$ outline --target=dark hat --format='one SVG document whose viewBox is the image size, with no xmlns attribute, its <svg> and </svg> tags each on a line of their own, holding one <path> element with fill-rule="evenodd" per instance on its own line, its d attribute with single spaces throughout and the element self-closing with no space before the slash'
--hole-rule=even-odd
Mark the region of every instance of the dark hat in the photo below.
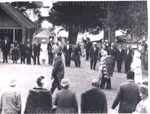
<svg viewBox="0 0 150 114">
<path fill-rule="evenodd" d="M 142 85 L 144 84 L 140 85 L 139 92 L 140 92 L 147 95 L 148 97 L 148 86 L 146 85 Z"/>
</svg>

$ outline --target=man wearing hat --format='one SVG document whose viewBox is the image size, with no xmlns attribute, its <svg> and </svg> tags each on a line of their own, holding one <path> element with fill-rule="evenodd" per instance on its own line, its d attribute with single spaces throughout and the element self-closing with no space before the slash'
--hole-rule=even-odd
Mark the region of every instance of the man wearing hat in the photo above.
<svg viewBox="0 0 150 114">
<path fill-rule="evenodd" d="M 81 113 L 89 113 L 87 112 L 92 113 L 107 113 L 107 101 L 106 96 L 104 92 L 100 90 L 99 85 L 99 81 L 97 79 L 93 79 L 91 83 L 92 85 L 92 89 L 89 90 L 84 93 L 82 93 L 81 98 Z"/>
<path fill-rule="evenodd" d="M 5 114 L 21 114 L 21 96 L 20 92 L 16 87 L 16 81 L 13 77 L 10 81 L 9 86 L 3 90 L 2 90 L 0 98 L 0 113 Z"/>
<path fill-rule="evenodd" d="M 93 44 L 93 47 L 91 47 L 90 52 L 90 56 L 91 58 L 90 63 L 90 67 L 91 69 L 95 69 L 97 62 L 98 57 L 99 49 L 97 46 L 97 43 L 95 41 Z"/>
<path fill-rule="evenodd" d="M 120 85 L 119 90 L 115 99 L 112 105 L 112 109 L 116 109 L 114 108 L 120 103 L 119 109 L 119 113 L 130 113 L 134 112 L 136 107 L 140 100 L 139 91 L 138 92 L 139 88 L 138 83 L 137 85 L 134 81 L 134 72 L 130 71 L 128 71 L 127 76 L 127 82 L 125 82 Z"/>
</svg>

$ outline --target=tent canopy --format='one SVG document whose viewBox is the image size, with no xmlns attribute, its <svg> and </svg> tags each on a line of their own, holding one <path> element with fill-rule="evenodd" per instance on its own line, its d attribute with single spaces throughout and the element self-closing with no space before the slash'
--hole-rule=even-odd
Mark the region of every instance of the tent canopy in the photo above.
<svg viewBox="0 0 150 114">
<path fill-rule="evenodd" d="M 45 29 L 43 30 L 34 37 L 34 40 L 37 39 L 39 40 L 40 43 L 44 38 L 46 41 L 47 42 L 49 42 L 49 37 L 52 35 L 48 29 Z"/>
</svg>

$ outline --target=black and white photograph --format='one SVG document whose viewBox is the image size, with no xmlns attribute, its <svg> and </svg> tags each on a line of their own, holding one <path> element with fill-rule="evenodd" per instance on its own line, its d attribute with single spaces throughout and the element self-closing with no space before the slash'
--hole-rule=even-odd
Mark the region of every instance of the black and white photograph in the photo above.
<svg viewBox="0 0 150 114">
<path fill-rule="evenodd" d="M 0 84 L 0 114 L 79 114 L 126 113 L 134 114 L 149 113 L 148 98 L 148 82 L 148 54 L 149 50 L 148 41 L 148 0 L 116 1 L 107 1 L 103 0 L 97 1 L 60 1 L 42 0 L 36 1 L 32 0 L 28 1 L 6 0 L 8 1 L 0 1 Z"/>
</svg>

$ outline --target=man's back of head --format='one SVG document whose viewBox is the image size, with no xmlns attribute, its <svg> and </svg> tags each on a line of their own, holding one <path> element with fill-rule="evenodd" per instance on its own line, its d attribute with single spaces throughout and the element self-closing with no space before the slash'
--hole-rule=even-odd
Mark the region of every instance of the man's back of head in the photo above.
<svg viewBox="0 0 150 114">
<path fill-rule="evenodd" d="M 136 74 L 132 71 L 128 71 L 127 74 L 127 79 L 135 80 L 134 79 L 134 75 Z"/>
</svg>

